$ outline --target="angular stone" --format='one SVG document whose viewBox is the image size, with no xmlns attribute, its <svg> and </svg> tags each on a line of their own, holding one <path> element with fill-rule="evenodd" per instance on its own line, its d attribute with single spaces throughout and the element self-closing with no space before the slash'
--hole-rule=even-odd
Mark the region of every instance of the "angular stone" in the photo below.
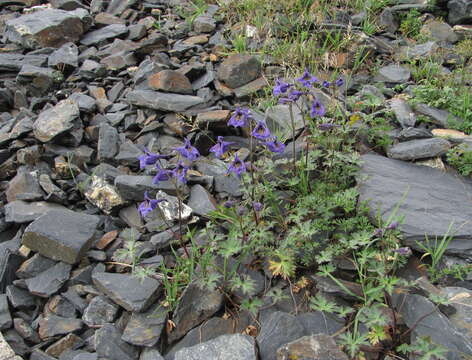
<svg viewBox="0 0 472 360">
<path fill-rule="evenodd" d="M 17 200 L 37 200 L 42 199 L 43 193 L 39 185 L 38 177 L 36 172 L 28 172 L 24 171 L 22 172 L 18 172 L 16 176 L 9 181 L 8 187 L 6 191 L 6 195 L 8 202 L 13 202 Z"/>
<path fill-rule="evenodd" d="M 251 55 L 235 54 L 225 59 L 218 70 L 217 78 L 228 86 L 233 89 L 237 88 L 248 83 L 253 80 L 257 79 L 261 73 L 261 65 L 257 58 Z"/>
<path fill-rule="evenodd" d="M 453 30 L 451 26 L 446 23 L 438 21 L 428 21 L 421 29 L 421 34 L 432 38 L 437 41 L 454 43 L 458 41 L 458 36 Z"/>
<path fill-rule="evenodd" d="M 257 93 L 262 92 L 260 91 L 269 85 L 267 79 L 264 77 L 259 77 L 259 78 L 248 83 L 242 86 L 235 89 L 234 90 L 234 95 L 239 99 L 246 98 Z"/>
<path fill-rule="evenodd" d="M 111 0 L 108 5 L 106 12 L 111 14 L 114 15 L 120 15 L 126 10 L 134 5 L 140 1 L 136 0 Z"/>
<path fill-rule="evenodd" d="M 451 121 L 462 124 L 463 120 L 456 117 L 445 110 L 437 109 L 429 106 L 425 104 L 415 104 L 415 111 L 430 118 L 432 122 L 445 128 L 449 127 Z"/>
<path fill-rule="evenodd" d="M 27 309 L 35 307 L 36 303 L 36 298 L 27 291 L 13 285 L 9 285 L 6 289 L 6 295 L 11 305 L 16 309 Z"/>
<path fill-rule="evenodd" d="M 159 351 L 153 348 L 144 348 L 144 349 L 141 353 L 139 360 L 164 360 L 164 356 L 163 358 Z"/>
<path fill-rule="evenodd" d="M 349 360 L 346 354 L 342 352 L 332 337 L 325 334 L 317 334 L 319 335 L 306 336 L 289 343 L 283 346 L 277 350 L 277 360 L 305 359 L 308 360 Z"/>
<path fill-rule="evenodd" d="M 80 111 L 90 113 L 94 112 L 97 106 L 96 105 L 96 100 L 90 96 L 80 93 L 73 93 L 69 98 L 69 100 L 74 101 L 77 105 L 78 106 Z"/>
<path fill-rule="evenodd" d="M 119 141 L 119 136 L 117 130 L 113 127 L 104 122 L 100 125 L 98 142 L 97 151 L 98 158 L 100 161 L 113 159 L 118 151 Z"/>
<path fill-rule="evenodd" d="M 26 86 L 32 94 L 40 96 L 49 90 L 51 90 L 55 85 L 63 80 L 63 77 L 61 73 L 48 68 L 44 68 L 38 67 L 31 65 L 26 64 L 21 67 L 16 79 L 17 83 Z"/>
<path fill-rule="evenodd" d="M 53 209 L 60 210 L 65 210 L 66 208 L 61 205 L 47 202 L 43 201 L 33 202 L 27 202 L 19 200 L 9 202 L 9 203 L 5 205 L 5 219 L 7 222 L 22 223 L 27 223 L 35 220 L 42 215 L 48 211 Z"/>
<path fill-rule="evenodd" d="M 31 355 L 30 360 L 55 360 L 57 359 L 47 354 L 43 351 L 36 349 L 32 351 Z"/>
<path fill-rule="evenodd" d="M 417 165 L 372 154 L 366 154 L 361 157 L 363 163 L 358 180 L 360 202 L 369 201 L 370 214 L 371 220 L 376 221 L 379 212 L 385 222 L 398 206 L 397 216 L 403 216 L 403 222 L 400 227 L 403 237 L 403 243 L 420 251 L 417 241 L 424 241 L 426 235 L 431 240 L 436 238 L 441 239 L 447 234 L 453 237 L 445 253 L 452 254 L 456 253 L 463 257 L 470 257 L 472 253 L 472 225 L 469 220 L 472 216 L 472 209 L 464 199 L 472 195 L 472 181 L 428 167 Z"/>
<path fill-rule="evenodd" d="M 78 67 L 78 57 L 79 51 L 77 46 L 74 43 L 70 42 L 66 43 L 49 55 L 48 60 L 48 66 L 52 67 L 55 66 L 59 66 L 68 65 L 72 67 Z"/>
<path fill-rule="evenodd" d="M 450 141 L 440 138 L 432 138 L 430 139 L 421 139 L 408 141 L 399 143 L 389 148 L 387 152 L 388 156 L 391 158 L 402 160 L 411 160 L 435 157 L 444 155 L 451 147 Z"/>
<path fill-rule="evenodd" d="M 163 219 L 167 222 L 179 221 L 179 219 L 183 221 L 189 219 L 192 213 L 192 209 L 188 206 L 184 204 L 180 204 L 180 211 L 179 208 L 179 199 L 166 193 L 162 191 L 157 191 L 155 198 L 164 200 L 157 205 L 158 210 L 156 218 Z"/>
<path fill-rule="evenodd" d="M 4 360 L 23 360 L 20 356 L 16 356 L 15 351 L 11 348 L 9 344 L 5 339 L 1 331 L 0 334 L 0 357 Z M 9 340 L 9 338 L 8 334 L 4 334 L 6 335 L 8 340 Z"/>
<path fill-rule="evenodd" d="M 402 316 L 407 326 L 413 329 L 411 336 L 412 343 L 414 343 L 415 338 L 425 336 L 430 337 L 433 344 L 439 344 L 450 350 L 443 355 L 449 360 L 460 360 L 464 358 L 463 356 L 472 356 L 472 342 L 463 333 L 453 326 L 447 317 L 437 310 L 437 306 L 422 295 L 408 294 L 396 294 L 393 298 L 393 303 L 397 310 Z"/>
<path fill-rule="evenodd" d="M 193 24 L 193 28 L 195 32 L 202 33 L 211 33 L 216 27 L 216 22 L 212 17 L 206 16 L 199 16 L 194 19 Z"/>
<path fill-rule="evenodd" d="M 389 65 L 379 69 L 378 75 L 375 78 L 376 81 L 380 81 L 390 83 L 404 83 L 408 81 L 411 75 L 411 71 L 406 68 L 399 65 Z"/>
<path fill-rule="evenodd" d="M 163 329 L 166 324 L 167 315 L 167 311 L 159 306 L 144 313 L 133 313 L 127 324 L 121 339 L 133 345 L 151 347 L 155 345 L 159 340 Z"/>
<path fill-rule="evenodd" d="M 187 348 L 179 350 L 175 355 L 174 360 L 204 360 L 208 359 L 243 360 L 257 360 L 256 351 L 254 338 L 250 336 L 241 334 L 233 334 L 231 335 L 223 335 L 215 339 Z"/>
<path fill-rule="evenodd" d="M 289 139 L 293 138 L 292 130 L 290 110 L 290 106 L 281 104 L 268 108 L 265 113 L 265 120 L 267 125 L 272 133 L 280 133 L 282 138 Z M 298 107 L 294 105 L 293 110 L 293 114 L 295 127 L 296 134 L 297 133 L 304 128 L 304 122 L 302 114 Z"/>
<path fill-rule="evenodd" d="M 79 16 L 73 12 L 69 12 L 56 9 L 46 9 L 30 14 L 24 15 L 6 22 L 5 33 L 6 39 L 12 42 L 17 43 L 28 49 L 33 49 L 43 47 L 59 47 L 68 42 L 76 42 L 80 37 L 84 30 L 82 22 Z"/>
<path fill-rule="evenodd" d="M 421 44 L 409 46 L 401 47 L 400 52 L 400 59 L 419 59 L 426 56 L 431 56 L 438 50 L 438 45 L 433 41 L 428 41 L 428 42 Z"/>
<path fill-rule="evenodd" d="M 57 335 L 64 335 L 82 329 L 83 323 L 80 319 L 66 318 L 50 315 L 39 321 L 39 334 L 40 338 L 44 340 L 53 337 Z"/>
<path fill-rule="evenodd" d="M 126 201 L 123 199 L 114 186 L 107 183 L 103 178 L 96 176 L 92 176 L 90 183 L 84 195 L 89 201 L 103 211 L 108 214 L 114 210 L 125 205 Z"/>
<path fill-rule="evenodd" d="M 53 8 L 60 9 L 68 11 L 71 11 L 80 8 L 85 8 L 83 4 L 82 4 L 80 0 L 50 0 L 50 2 Z"/>
<path fill-rule="evenodd" d="M 95 216 L 69 211 L 52 210 L 37 219 L 26 228 L 22 240 L 23 244 L 45 256 L 55 260 L 63 261 L 70 264 L 73 264 L 79 261 L 90 247 L 94 239 L 94 235 L 99 222 L 99 218 Z"/>
<path fill-rule="evenodd" d="M 95 332 L 94 341 L 95 345 L 95 349 L 99 357 L 111 360 L 138 360 L 139 352 L 138 348 L 128 344 L 121 339 L 122 334 L 114 325 L 106 324 Z"/>
<path fill-rule="evenodd" d="M 195 283 L 190 283 L 183 292 L 179 303 L 174 311 L 173 320 L 176 326 L 168 336 L 169 341 L 172 342 L 184 336 L 188 331 L 201 323 L 210 317 L 220 309 L 223 303 L 223 296 L 221 292 L 217 290 L 211 291 L 207 289 L 203 290 Z"/>
<path fill-rule="evenodd" d="M 81 44 L 89 46 L 101 43 L 110 39 L 114 39 L 121 36 L 126 35 L 128 31 L 127 26 L 122 24 L 112 24 L 91 32 L 88 32 L 80 41 Z"/>
<path fill-rule="evenodd" d="M 416 121 L 416 117 L 411 107 L 404 99 L 395 98 L 390 101 L 390 107 L 393 111 L 398 121 L 403 128 L 414 127 Z"/>
<path fill-rule="evenodd" d="M 127 310 L 139 312 L 145 311 L 157 298 L 159 296 L 161 285 L 158 281 L 148 277 L 142 281 L 133 275 L 124 274 L 104 273 L 96 273 L 92 275 L 92 279 L 95 286 L 115 302 Z M 129 289 L 133 289 L 133 291 L 129 291 Z"/>
<path fill-rule="evenodd" d="M 43 312 L 44 316 L 52 315 L 56 315 L 61 317 L 72 318 L 76 318 L 76 313 L 74 305 L 68 300 L 64 297 L 60 295 L 53 295 L 47 302 L 44 307 L 44 311 Z"/>
<path fill-rule="evenodd" d="M 87 307 L 84 312 L 82 319 L 88 326 L 95 326 L 113 322 L 115 318 L 119 308 L 115 304 L 111 303 L 108 299 L 102 296 L 97 296 L 92 299 Z"/>
<path fill-rule="evenodd" d="M 56 262 L 52 260 L 42 256 L 37 253 L 30 258 L 24 261 L 16 272 L 17 278 L 25 279 L 33 277 L 37 275 L 50 268 L 56 264 Z"/>
<path fill-rule="evenodd" d="M 7 296 L 6 294 L 0 294 L 0 330 L 4 330 L 10 328 L 12 325 L 12 320 L 9 309 L 8 305 Z"/>
<path fill-rule="evenodd" d="M 190 197 L 188 203 L 188 205 L 192 210 L 195 214 L 203 216 L 207 215 L 211 212 L 217 209 L 217 205 L 216 201 L 210 193 L 201 185 L 197 184 L 192 187 L 190 193 Z"/>
<path fill-rule="evenodd" d="M 157 191 L 162 190 L 170 194 L 176 194 L 175 189 L 175 184 L 171 181 L 161 181 L 157 184 L 152 183 L 153 176 L 122 175 L 120 175 L 115 178 L 115 185 L 122 197 L 127 200 L 142 201 L 145 192 L 148 191 L 150 196 L 154 196 Z M 186 186 L 179 184 L 180 189 L 178 189 L 184 193 L 188 193 L 188 189 Z"/>
<path fill-rule="evenodd" d="M 4 72 L 18 72 L 23 65 L 28 64 L 34 66 L 42 67 L 42 66 L 46 65 L 47 61 L 47 57 L 43 55 L 25 55 L 13 53 L 0 53 L 0 71 Z"/>
<path fill-rule="evenodd" d="M 203 103 L 204 101 L 202 98 L 195 96 L 165 93 L 149 90 L 133 90 L 127 96 L 127 101 L 133 105 L 145 107 L 157 110 L 176 112 L 184 111 L 192 107 Z"/>
<path fill-rule="evenodd" d="M 84 341 L 78 336 L 72 333 L 71 333 L 60 339 L 51 345 L 45 350 L 47 354 L 56 357 L 54 358 L 59 358 L 63 353 L 70 350 L 75 349 L 83 345 Z"/>
<path fill-rule="evenodd" d="M 148 84 L 151 89 L 156 90 L 167 92 L 185 94 L 192 94 L 193 92 L 192 85 L 187 77 L 177 71 L 171 70 L 164 70 L 152 75 L 148 79 Z"/>
<path fill-rule="evenodd" d="M 296 317 L 284 312 L 276 311 L 271 314 L 266 318 L 262 320 L 260 333 L 257 337 L 257 341 L 259 346 L 259 351 L 261 360 L 266 360 L 275 359 L 277 351 L 280 347 L 305 335 L 305 330 L 303 326 L 296 318 Z"/>
<path fill-rule="evenodd" d="M 26 340 L 35 343 L 39 343 L 40 341 L 38 334 L 31 327 L 24 319 L 20 318 L 14 318 L 13 320 L 14 328 L 21 337 Z"/>
<path fill-rule="evenodd" d="M 451 322 L 459 331 L 465 335 L 470 339 L 472 338 L 472 292 L 471 290 L 459 287 L 445 287 L 440 289 L 442 294 L 448 299 L 450 300 L 450 304 L 455 310 L 454 314 L 447 316 Z"/>
<path fill-rule="evenodd" d="M 213 110 L 215 111 L 204 112 L 197 114 L 196 121 L 199 127 L 203 129 L 216 130 L 214 131 L 221 130 L 227 130 L 227 121 L 229 120 L 231 113 L 229 110 Z"/>
<path fill-rule="evenodd" d="M 29 292 L 34 295 L 47 298 L 56 293 L 68 279 L 70 273 L 71 265 L 60 262 L 54 266 L 46 270 L 35 277 L 29 278 L 25 281 Z"/>
<path fill-rule="evenodd" d="M 451 25 L 462 24 L 469 24 L 472 20 L 472 3 L 468 0 L 449 0 L 447 4 L 448 10 L 449 10 L 448 15 L 448 21 Z"/>
<path fill-rule="evenodd" d="M 48 142 L 58 135 L 67 131 L 73 128 L 80 114 L 79 108 L 76 103 L 70 100 L 63 100 L 54 107 L 41 112 L 34 123 L 33 132 L 37 139 L 42 142 Z"/>
</svg>

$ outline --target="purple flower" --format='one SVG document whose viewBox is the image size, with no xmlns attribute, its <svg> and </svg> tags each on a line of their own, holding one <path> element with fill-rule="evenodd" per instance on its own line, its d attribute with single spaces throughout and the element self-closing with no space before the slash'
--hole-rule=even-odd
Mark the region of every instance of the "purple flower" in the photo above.
<svg viewBox="0 0 472 360">
<path fill-rule="evenodd" d="M 138 206 L 138 210 L 141 216 L 144 217 L 154 210 L 160 202 L 165 201 L 165 199 L 161 199 L 155 200 L 157 199 L 152 199 L 148 196 L 148 192 L 144 192 L 144 201 Z"/>
<path fill-rule="evenodd" d="M 245 172 L 246 170 L 246 166 L 244 162 L 240 159 L 239 158 L 236 153 L 233 161 L 231 163 L 228 168 L 228 173 L 232 172 L 233 173 L 239 177 L 241 177 L 241 174 Z"/>
<path fill-rule="evenodd" d="M 399 227 L 399 223 L 398 221 L 394 221 L 392 222 L 388 225 L 386 229 L 389 230 L 393 230 L 397 229 L 398 225 Z"/>
<path fill-rule="evenodd" d="M 185 137 L 184 141 L 184 145 L 175 149 L 177 151 L 184 157 L 192 161 L 197 159 L 200 155 L 199 151 L 194 147 L 191 144 L 189 139 Z"/>
<path fill-rule="evenodd" d="M 284 104 L 296 102 L 304 93 L 304 92 L 294 89 L 292 89 L 289 93 L 287 97 L 280 98 L 279 101 L 280 104 Z"/>
<path fill-rule="evenodd" d="M 238 217 L 239 216 L 243 216 L 245 214 L 246 210 L 244 206 L 239 206 L 237 210 Z"/>
<path fill-rule="evenodd" d="M 338 78 L 335 82 L 335 85 L 338 87 L 340 87 L 344 85 L 344 80 L 342 78 Z"/>
<path fill-rule="evenodd" d="M 154 153 L 149 152 L 146 148 L 144 151 L 144 154 L 139 156 L 138 158 L 140 162 L 140 168 L 141 170 L 145 168 L 148 165 L 152 165 L 156 163 L 159 158 L 159 155 Z"/>
<path fill-rule="evenodd" d="M 156 163 L 157 173 L 152 180 L 153 185 L 154 184 L 158 184 L 161 181 L 168 181 L 172 173 L 170 170 L 164 169 L 162 168 L 157 164 Z"/>
<path fill-rule="evenodd" d="M 251 133 L 252 136 L 260 140 L 264 140 L 271 136 L 270 131 L 264 121 L 259 120 Z"/>
<path fill-rule="evenodd" d="M 373 236 L 374 235 L 376 237 L 382 237 L 384 232 L 384 230 L 380 228 L 379 228 L 375 229 Z"/>
<path fill-rule="evenodd" d="M 292 84 L 289 84 L 280 80 L 281 79 L 276 79 L 276 84 L 273 89 L 273 95 L 276 96 L 280 96 L 281 94 L 285 94 L 289 88 L 293 86 Z"/>
<path fill-rule="evenodd" d="M 393 250 L 395 252 L 401 255 L 402 256 L 408 256 L 412 254 L 412 250 L 408 247 L 403 247 Z"/>
<path fill-rule="evenodd" d="M 226 208 L 228 208 L 228 209 L 233 207 L 235 203 L 235 201 L 233 200 L 228 200 L 224 202 L 223 206 Z"/>
<path fill-rule="evenodd" d="M 326 88 L 327 88 L 331 86 L 331 82 L 327 81 L 323 81 L 322 86 Z"/>
<path fill-rule="evenodd" d="M 214 153 L 217 158 L 221 158 L 223 155 L 228 149 L 228 147 L 234 142 L 228 142 L 224 141 L 222 136 L 218 136 L 217 139 L 217 143 L 209 149 L 209 151 Z"/>
<path fill-rule="evenodd" d="M 265 143 L 266 147 L 270 150 L 269 151 L 276 153 L 283 153 L 285 149 L 285 144 L 277 140 L 276 136 L 273 140 L 267 141 Z"/>
<path fill-rule="evenodd" d="M 340 127 L 340 125 L 331 123 L 322 123 L 317 126 L 319 130 L 323 131 L 327 131 L 332 129 L 335 128 Z"/>
<path fill-rule="evenodd" d="M 253 202 L 253 204 L 252 204 L 255 211 L 258 212 L 262 210 L 263 206 L 263 204 L 259 202 Z"/>
<path fill-rule="evenodd" d="M 233 114 L 228 122 L 228 126 L 239 127 L 244 127 L 251 116 L 250 110 L 248 109 L 243 109 L 238 107 Z"/>
<path fill-rule="evenodd" d="M 312 87 L 312 84 L 318 82 L 318 79 L 309 72 L 306 68 L 303 74 L 300 78 L 296 79 L 296 81 L 300 82 L 303 86 L 308 87 Z"/>
<path fill-rule="evenodd" d="M 186 177 L 188 169 L 190 169 L 181 161 L 179 161 L 176 166 L 172 171 L 172 175 L 178 180 L 183 183 L 186 183 L 187 181 Z"/>
<path fill-rule="evenodd" d="M 326 111 L 322 103 L 317 99 L 316 98 L 311 107 L 310 116 L 313 118 L 317 116 L 324 116 Z"/>
</svg>

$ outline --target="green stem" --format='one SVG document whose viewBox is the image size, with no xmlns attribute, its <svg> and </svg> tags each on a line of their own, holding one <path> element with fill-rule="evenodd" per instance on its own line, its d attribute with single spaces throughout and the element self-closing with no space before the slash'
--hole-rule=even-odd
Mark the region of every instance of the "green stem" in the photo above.
<svg viewBox="0 0 472 360">
<path fill-rule="evenodd" d="M 296 167 L 296 156 L 295 133 L 295 123 L 294 121 L 293 108 L 291 103 L 289 106 L 291 124 L 292 132 L 292 142 L 293 160 L 293 168 L 295 171 Z"/>
</svg>

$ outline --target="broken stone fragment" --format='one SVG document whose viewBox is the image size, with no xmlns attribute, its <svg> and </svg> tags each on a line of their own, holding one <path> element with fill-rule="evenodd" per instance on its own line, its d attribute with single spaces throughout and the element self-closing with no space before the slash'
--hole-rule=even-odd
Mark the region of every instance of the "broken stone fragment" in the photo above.
<svg viewBox="0 0 472 360">
<path fill-rule="evenodd" d="M 33 126 L 33 132 L 35 137 L 42 142 L 48 142 L 60 134 L 72 129 L 79 119 L 80 113 L 78 106 L 74 101 L 66 99 L 60 102 L 52 108 L 42 111 L 39 115 Z"/>
<path fill-rule="evenodd" d="M 22 239 L 22 243 L 31 249 L 45 256 L 55 260 L 63 261 L 69 264 L 73 264 L 79 261 L 90 247 L 94 239 L 94 235 L 100 219 L 96 216 L 78 213 L 68 210 L 64 211 L 58 210 L 52 210 L 37 219 L 26 228 Z"/>
<path fill-rule="evenodd" d="M 261 74 L 261 65 L 257 58 L 251 55 L 235 54 L 230 56 L 225 60 L 223 62 L 218 70 L 218 79 L 223 82 L 228 86 L 233 89 L 240 87 L 258 78 Z"/>
<path fill-rule="evenodd" d="M 34 295 L 42 297 L 47 298 L 56 293 L 68 279 L 70 274 L 71 266 L 62 262 L 59 262 L 54 266 L 48 269 L 36 276 L 28 279 L 25 282 L 27 286 L 29 292 Z"/>
<path fill-rule="evenodd" d="M 74 42 L 78 41 L 84 30 L 83 24 L 80 17 L 76 13 L 55 9 L 46 9 L 34 13 L 21 16 L 7 21 L 4 34 L 7 40 L 21 45 L 26 48 L 31 49 L 46 47 L 59 47 L 68 42 Z"/>
<path fill-rule="evenodd" d="M 114 186 L 109 184 L 102 178 L 96 176 L 92 176 L 90 183 L 85 193 L 85 197 L 93 204 L 103 211 L 108 214 L 114 210 L 125 205 L 126 201 L 122 198 Z"/>
<path fill-rule="evenodd" d="M 47 339 L 59 335 L 67 334 L 82 329 L 83 325 L 82 321 L 79 319 L 65 318 L 57 316 L 51 315 L 44 318 L 39 321 L 39 335 L 42 340 Z"/>
<path fill-rule="evenodd" d="M 166 92 L 178 93 L 185 94 L 192 94 L 193 92 L 192 85 L 189 79 L 184 75 L 176 71 L 172 70 L 164 70 L 152 75 L 148 79 L 148 83 L 150 88 L 154 90 L 160 90 Z"/>
</svg>

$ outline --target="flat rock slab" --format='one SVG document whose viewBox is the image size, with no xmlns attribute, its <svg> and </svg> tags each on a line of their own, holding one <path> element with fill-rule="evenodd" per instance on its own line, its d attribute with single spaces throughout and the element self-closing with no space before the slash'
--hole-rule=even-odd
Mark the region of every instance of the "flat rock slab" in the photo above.
<svg viewBox="0 0 472 360">
<path fill-rule="evenodd" d="M 444 155 L 451 147 L 450 142 L 445 139 L 439 138 L 432 138 L 430 139 L 420 139 L 403 142 L 396 144 L 387 150 L 387 155 L 391 158 L 402 160 L 411 160 L 429 158 Z"/>
<path fill-rule="evenodd" d="M 156 110 L 168 111 L 175 112 L 184 111 L 192 107 L 203 103 L 205 99 L 195 96 L 166 93 L 149 90 L 134 90 L 129 93 L 127 97 L 128 102 L 134 105 L 150 108 Z"/>
<path fill-rule="evenodd" d="M 117 24 L 112 24 L 99 29 L 88 33 L 80 40 L 81 44 L 89 46 L 92 45 L 97 44 L 103 41 L 121 36 L 127 34 L 128 30 L 127 25 Z"/>
<path fill-rule="evenodd" d="M 3 360 L 22 360 L 21 356 L 16 356 L 15 352 L 13 351 L 9 345 L 5 340 L 1 332 L 0 333 L 0 358 Z"/>
<path fill-rule="evenodd" d="M 145 311 L 159 296 L 161 285 L 158 281 L 148 277 L 142 280 L 132 275 L 126 274 L 104 273 L 96 273 L 92 275 L 92 279 L 95 286 L 101 291 L 115 302 L 127 310 L 139 312 Z"/>
<path fill-rule="evenodd" d="M 43 201 L 33 202 L 28 202 L 17 200 L 9 203 L 5 205 L 5 219 L 7 222 L 22 223 L 27 223 L 35 220 L 46 213 L 47 211 L 55 209 L 58 210 L 65 210 L 64 206 L 57 204 Z"/>
<path fill-rule="evenodd" d="M 317 334 L 319 335 L 306 336 L 285 345 L 278 349 L 277 354 L 277 360 L 307 359 L 312 360 L 349 360 L 346 354 L 342 352 L 332 337 L 325 334 Z"/>
<path fill-rule="evenodd" d="M 73 264 L 79 261 L 90 247 L 94 239 L 94 235 L 99 221 L 99 217 L 95 216 L 73 212 L 68 210 L 51 210 L 37 219 L 26 228 L 22 240 L 22 244 L 48 258 L 65 262 L 69 264 Z"/>
<path fill-rule="evenodd" d="M 175 360 L 252 360 L 256 360 L 256 354 L 254 338 L 247 335 L 239 334 L 233 334 L 229 335 L 223 335 L 207 342 L 179 350 L 175 355 Z"/>
<path fill-rule="evenodd" d="M 36 276 L 26 280 L 26 283 L 28 290 L 31 294 L 46 298 L 56 293 L 69 278 L 70 271 L 71 269 L 71 265 L 60 262 Z"/>
<path fill-rule="evenodd" d="M 408 245 L 421 250 L 416 241 L 424 241 L 426 234 L 430 239 L 441 238 L 448 233 L 449 226 L 453 223 L 450 233 L 453 237 L 446 252 L 466 256 L 472 253 L 472 208 L 469 203 L 472 196 L 472 181 L 459 176 L 428 167 L 391 159 L 374 154 L 367 154 L 362 156 L 363 164 L 358 179 L 359 201 L 369 201 L 370 213 L 371 218 L 375 221 L 378 215 L 378 209 L 384 221 L 393 213 L 398 205 L 397 216 L 404 216 L 400 229 L 403 233 L 404 242 Z"/>
<path fill-rule="evenodd" d="M 122 334 L 116 327 L 110 324 L 106 324 L 95 332 L 94 340 L 96 353 L 102 358 L 112 360 L 137 360 L 139 356 L 139 349 L 127 343 L 121 339 Z"/>
<path fill-rule="evenodd" d="M 6 21 L 5 34 L 6 39 L 12 42 L 17 43 L 26 48 L 33 49 L 43 47 L 59 47 L 68 42 L 74 42 L 78 40 L 83 32 L 83 25 L 79 16 L 73 12 L 69 12 L 56 9 L 48 9 L 25 15 Z"/>
</svg>

